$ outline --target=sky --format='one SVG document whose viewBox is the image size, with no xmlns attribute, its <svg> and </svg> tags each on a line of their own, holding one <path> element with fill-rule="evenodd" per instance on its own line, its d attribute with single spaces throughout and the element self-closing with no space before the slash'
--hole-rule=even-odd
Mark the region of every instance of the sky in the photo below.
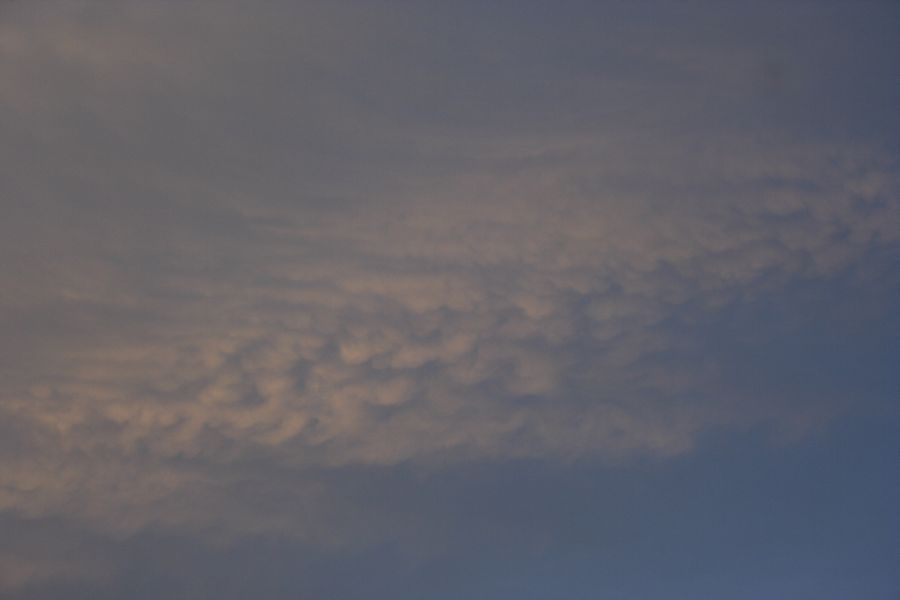
<svg viewBox="0 0 900 600">
<path fill-rule="evenodd" d="M 11 600 L 191 598 L 506 600 L 896 599 L 900 593 L 900 110 L 900 6 L 892 2 L 728 2 L 436 1 L 54 1 L 0 3 L 0 595 Z"/>
</svg>

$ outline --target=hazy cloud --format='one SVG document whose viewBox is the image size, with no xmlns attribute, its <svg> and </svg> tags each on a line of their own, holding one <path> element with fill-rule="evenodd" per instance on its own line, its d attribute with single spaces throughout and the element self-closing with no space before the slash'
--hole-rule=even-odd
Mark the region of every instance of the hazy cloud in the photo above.
<svg viewBox="0 0 900 600">
<path fill-rule="evenodd" d="M 385 516 L 376 524 L 326 476 L 332 470 L 409 465 L 428 470 L 472 462 L 523 459 L 615 463 L 682 455 L 709 431 L 765 424 L 796 434 L 860 403 L 848 390 L 747 383 L 743 357 L 793 335 L 766 306 L 774 301 L 799 328 L 822 329 L 796 290 L 819 285 L 836 320 L 827 335 L 841 336 L 842 326 L 869 335 L 893 308 L 900 227 L 897 149 L 879 133 L 849 137 L 841 127 L 809 128 L 808 102 L 823 123 L 839 114 L 845 100 L 818 98 L 831 73 L 822 62 L 858 67 L 852 52 L 834 48 L 827 34 L 877 50 L 825 10 L 810 17 L 819 34 L 798 39 L 749 17 L 750 29 L 768 37 L 703 35 L 704 23 L 656 36 L 634 12 L 615 9 L 617 26 L 596 34 L 602 15 L 576 7 L 591 26 L 565 14 L 541 26 L 541 7 L 506 24 L 498 10 L 326 4 L 187 3 L 182 5 L 70 3 L 53 6 L 7 5 L 0 14 L 0 168 L 6 215 L 0 227 L 0 331 L 1 509 L 28 518 L 62 517 L 117 537 L 152 528 L 191 530 L 206 539 L 277 532 L 329 547 L 380 538 L 397 523 Z M 13 588 L 36 578 L 103 577 L 100 565 L 0 556 L 0 582 Z M 895 65 L 883 57 L 869 66 L 883 73 Z M 731 18 L 712 10 L 704 18 L 721 25 Z"/>
</svg>

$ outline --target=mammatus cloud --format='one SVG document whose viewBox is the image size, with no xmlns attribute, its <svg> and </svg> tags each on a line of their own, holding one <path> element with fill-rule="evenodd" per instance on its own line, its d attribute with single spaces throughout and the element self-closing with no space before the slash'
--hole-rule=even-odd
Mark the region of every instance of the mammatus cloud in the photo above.
<svg viewBox="0 0 900 600">
<path fill-rule="evenodd" d="M 30 355 L 46 368 L 20 374 L 5 392 L 3 411 L 24 438 L 22 451 L 6 458 L 3 505 L 37 515 L 72 510 L 90 518 L 134 523 L 182 515 L 163 506 L 203 484 L 215 467 L 253 458 L 292 468 L 529 457 L 622 459 L 635 454 L 668 455 L 685 451 L 705 428 L 771 419 L 788 421 L 826 415 L 840 398 L 815 403 L 769 398 L 739 398 L 719 376 L 717 360 L 689 330 L 668 327 L 674 319 L 699 326 L 727 304 L 772 293 L 796 278 L 828 279 L 863 259 L 873 246 L 895 244 L 900 222 L 888 199 L 899 187 L 885 171 L 833 174 L 834 186 L 807 192 L 787 182 L 738 201 L 684 203 L 676 207 L 639 198 L 609 198 L 566 189 L 591 162 L 543 177 L 492 175 L 434 184 L 432 198 L 384 201 L 378 214 L 333 213 L 243 216 L 253 240 L 234 246 L 220 241 L 224 254 L 241 254 L 240 262 L 223 273 L 204 269 L 162 269 L 138 294 L 115 281 L 122 274 L 108 263 L 112 289 L 93 290 L 90 276 L 67 290 L 44 289 L 33 293 L 91 320 L 85 332 L 55 343 L 50 335 Z M 768 194 L 779 195 L 779 213 L 764 206 Z M 116 319 L 138 320 L 123 336 Z M 780 156 L 769 178 L 783 178 Z M 698 358 L 696 365 L 677 359 L 679 353 Z M 818 170 L 799 179 L 822 181 Z"/>
<path fill-rule="evenodd" d="M 18 120 L 3 125 L 21 155 L 5 147 L 4 181 L 15 202 L 2 245 L 13 259 L 2 268 L 5 382 L 0 390 L 0 416 L 7 439 L 0 448 L 0 509 L 31 517 L 67 517 L 120 536 L 146 527 L 185 528 L 222 536 L 276 531 L 332 544 L 359 535 L 332 526 L 348 508 L 315 473 L 339 468 L 519 459 L 620 461 L 683 454 L 708 430 L 768 422 L 787 429 L 830 417 L 852 398 L 767 396 L 735 385 L 707 332 L 728 309 L 778 295 L 792 285 L 867 276 L 861 264 L 895 254 L 900 238 L 896 157 L 879 146 L 709 126 L 680 132 L 675 122 L 697 90 L 675 86 L 671 105 L 627 106 L 604 86 L 641 89 L 638 75 L 593 79 L 581 102 L 588 122 L 598 120 L 592 101 L 611 98 L 614 119 L 584 131 L 508 125 L 482 128 L 466 109 L 442 118 L 395 118 L 403 94 L 356 80 L 375 41 L 367 34 L 348 50 L 345 36 L 321 34 L 291 45 L 264 13 L 243 24 L 233 6 L 214 19 L 194 5 L 187 18 L 212 26 L 199 43 L 190 33 L 167 30 L 172 18 L 134 4 L 107 18 L 88 3 L 64 19 L 22 9 L 0 32 L 4 80 L 0 110 Z M 624 55 L 639 69 L 685 69 L 703 74 L 702 89 L 737 95 L 746 83 L 720 64 L 738 50 L 717 59 L 661 50 Z M 430 81 L 441 51 L 417 64 L 376 67 L 384 80 Z M 494 80 L 477 89 L 495 103 L 509 102 L 511 92 Z M 552 101 L 522 98 L 522 113 L 552 116 Z M 10 585 L 29 570 L 0 561 Z M 273 486 L 276 503 L 259 503 L 253 491 Z M 316 16 L 334 30 L 346 21 L 320 11 Z M 256 72 L 258 64 L 272 64 L 273 74 Z M 401 30 L 388 39 L 411 44 Z M 465 78 L 448 66 L 447 79 Z M 573 81 L 552 82 L 572 91 Z"/>
</svg>

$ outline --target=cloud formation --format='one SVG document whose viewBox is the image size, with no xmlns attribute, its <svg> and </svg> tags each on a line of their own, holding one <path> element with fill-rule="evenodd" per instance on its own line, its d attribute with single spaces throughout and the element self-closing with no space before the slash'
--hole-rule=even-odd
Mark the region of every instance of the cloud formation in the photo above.
<svg viewBox="0 0 900 600">
<path fill-rule="evenodd" d="M 177 16 L 137 2 L 112 9 L 72 2 L 58 15 L 45 8 L 10 6 L 0 30 L 3 194 L 11 200 L 2 231 L 3 386 L 0 390 L 0 509 L 31 517 L 67 517 L 119 536 L 154 526 L 229 535 L 279 531 L 325 543 L 343 543 L 332 524 L 351 511 L 321 476 L 322 470 L 412 464 L 431 469 L 460 462 L 521 459 L 623 461 L 681 455 L 709 430 L 765 423 L 792 430 L 829 418 L 854 400 L 754 390 L 734 379 L 722 324 L 731 310 L 763 303 L 798 285 L 824 284 L 843 297 L 883 276 L 895 285 L 900 213 L 897 155 L 876 139 L 850 142 L 827 134 L 805 135 L 751 115 L 754 94 L 812 95 L 823 73 L 803 70 L 811 47 L 781 67 L 754 56 L 744 40 L 705 40 L 691 47 L 684 37 L 628 45 L 629 32 L 613 34 L 591 66 L 571 61 L 587 37 L 526 52 L 528 37 L 510 30 L 495 38 L 475 27 L 461 34 L 471 49 L 458 55 L 454 39 L 424 40 L 437 24 L 423 14 L 408 28 L 382 12 L 311 4 L 301 8 L 190 4 Z M 890 299 L 873 294 L 871 320 L 888 313 Z M 756 334 L 774 338 L 790 333 L 757 321 Z M 749 329 L 727 344 L 753 344 Z M 784 80 L 795 67 L 812 82 Z M 697 98 L 719 98 L 710 108 L 694 106 Z"/>
</svg>

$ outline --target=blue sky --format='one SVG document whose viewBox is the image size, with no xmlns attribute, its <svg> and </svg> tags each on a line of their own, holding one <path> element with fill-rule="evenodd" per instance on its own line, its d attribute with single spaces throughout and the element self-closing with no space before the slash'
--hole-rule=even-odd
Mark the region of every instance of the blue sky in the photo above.
<svg viewBox="0 0 900 600">
<path fill-rule="evenodd" d="M 102 3 L 7 3 L 0 8 L 0 253 L 0 595 L 12 598 L 667 598 L 895 598 L 898 592 L 898 396 L 900 392 L 900 179 L 898 145 L 900 11 L 890 2 L 847 3 L 271 2 Z"/>
</svg>

